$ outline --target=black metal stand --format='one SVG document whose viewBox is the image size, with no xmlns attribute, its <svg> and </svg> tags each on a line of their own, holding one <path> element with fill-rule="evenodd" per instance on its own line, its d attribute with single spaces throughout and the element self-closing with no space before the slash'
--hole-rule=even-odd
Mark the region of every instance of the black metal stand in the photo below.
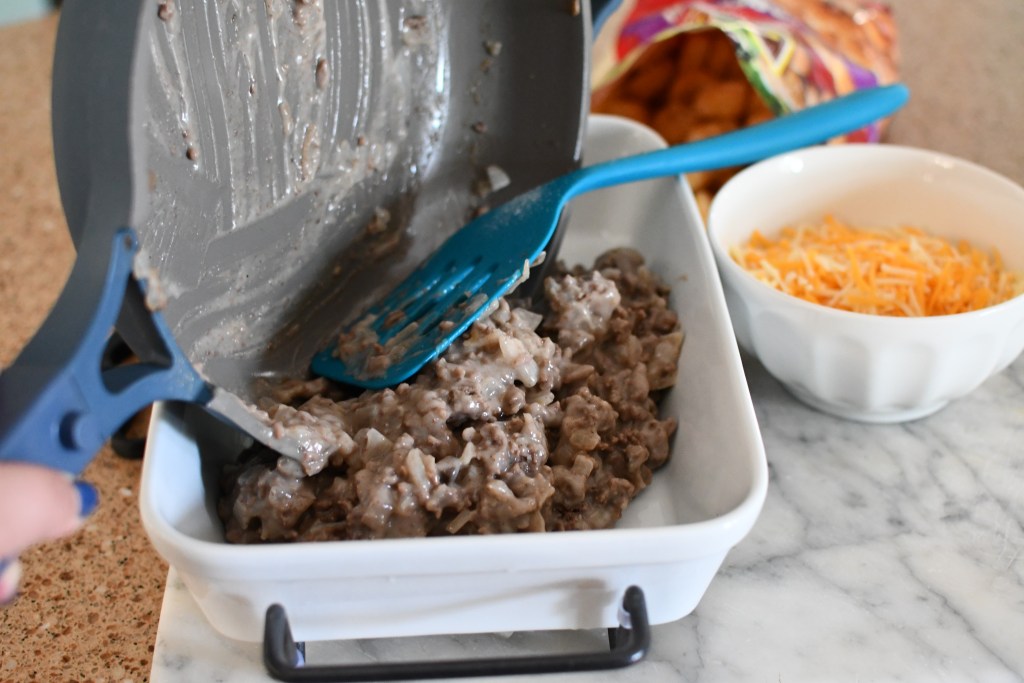
<svg viewBox="0 0 1024 683">
<path fill-rule="evenodd" d="M 276 604 L 269 607 L 266 615 L 264 645 L 264 663 L 270 675 L 277 680 L 291 682 L 342 683 L 356 681 L 386 681 L 484 676 L 492 676 L 592 671 L 622 668 L 640 661 L 646 654 L 650 645 L 650 630 L 644 597 L 640 588 L 633 586 L 626 590 L 622 602 L 623 614 L 621 626 L 608 629 L 610 649 L 606 652 L 527 656 L 512 658 L 489 658 L 368 664 L 328 665 L 306 666 L 303 645 L 294 641 L 284 608 Z"/>
</svg>

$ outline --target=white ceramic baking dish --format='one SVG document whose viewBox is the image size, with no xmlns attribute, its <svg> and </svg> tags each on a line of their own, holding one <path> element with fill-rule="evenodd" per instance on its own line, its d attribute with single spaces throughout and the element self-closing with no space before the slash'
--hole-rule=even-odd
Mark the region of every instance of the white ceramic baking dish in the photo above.
<svg viewBox="0 0 1024 683">
<path fill-rule="evenodd" d="M 672 299 L 686 330 L 677 383 L 661 405 L 664 413 L 678 418 L 672 458 L 631 506 L 616 528 L 600 531 L 250 546 L 226 544 L 210 490 L 220 463 L 235 456 L 241 443 L 235 434 L 197 408 L 158 404 L 151 422 L 141 484 L 141 519 L 157 551 L 174 567 L 214 628 L 232 639 L 260 641 L 266 607 L 277 602 L 286 608 L 295 638 L 301 641 L 454 633 L 616 627 L 621 598 L 627 586 L 638 585 L 645 594 L 651 624 L 678 620 L 693 611 L 730 549 L 748 533 L 760 512 L 767 488 L 766 460 L 716 268 L 693 197 L 684 181 L 665 179 L 598 191 L 574 201 L 561 257 L 570 262 L 590 262 L 601 250 L 618 245 L 634 245 L 672 286 Z M 584 158 L 590 163 L 664 146 L 660 138 L 647 128 L 620 118 L 595 116 L 590 118 Z"/>
</svg>

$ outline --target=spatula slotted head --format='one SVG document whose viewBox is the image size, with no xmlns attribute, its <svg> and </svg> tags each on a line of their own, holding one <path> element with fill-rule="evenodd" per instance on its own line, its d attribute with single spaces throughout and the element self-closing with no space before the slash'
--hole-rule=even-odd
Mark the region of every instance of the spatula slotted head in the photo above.
<svg viewBox="0 0 1024 683">
<path fill-rule="evenodd" d="M 469 223 L 451 237 L 426 261 L 382 299 L 364 312 L 339 335 L 339 340 L 315 356 L 310 367 L 314 373 L 341 382 L 367 388 L 381 388 L 395 385 L 407 379 L 438 356 L 488 310 L 495 301 L 521 282 L 552 236 L 561 212 L 564 193 L 561 183 L 557 180 L 516 198 Z"/>
</svg>

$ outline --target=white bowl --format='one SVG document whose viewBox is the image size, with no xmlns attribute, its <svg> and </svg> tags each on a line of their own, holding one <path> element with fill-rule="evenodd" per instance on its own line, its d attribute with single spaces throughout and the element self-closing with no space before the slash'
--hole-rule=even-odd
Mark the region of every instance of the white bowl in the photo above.
<svg viewBox="0 0 1024 683">
<path fill-rule="evenodd" d="M 1024 347 L 1024 295 L 989 308 L 961 314 L 920 318 L 901 318 L 852 313 L 814 304 L 777 291 L 754 277 L 730 258 L 729 248 L 744 243 L 756 228 L 769 236 L 786 225 L 818 221 L 827 213 L 856 226 L 912 225 L 948 239 L 966 239 L 979 248 L 997 247 L 1008 269 L 1024 271 L 1024 189 L 996 173 L 969 162 L 935 152 L 891 145 L 852 144 L 814 147 L 778 156 L 749 167 L 729 181 L 713 200 L 708 222 L 709 237 L 717 260 L 738 342 L 798 398 L 821 410 L 850 419 L 872 422 L 898 422 L 927 416 L 968 393 L 1012 362 Z"/>
<path fill-rule="evenodd" d="M 241 445 L 233 432 L 195 406 L 159 405 L 151 421 L 140 489 L 141 519 L 157 551 L 174 567 L 214 629 L 234 639 L 260 640 L 266 607 L 281 602 L 298 641 L 493 631 L 590 628 L 616 625 L 625 587 L 636 584 L 645 592 L 651 624 L 677 620 L 694 609 L 730 549 L 749 532 L 761 509 L 767 489 L 767 464 L 715 264 L 691 192 L 675 177 L 594 192 L 574 202 L 560 255 L 570 262 L 587 262 L 612 245 L 633 245 L 673 288 L 672 302 L 687 333 L 679 363 L 679 381 L 662 402 L 663 413 L 678 419 L 672 459 L 628 509 L 614 530 L 242 546 L 226 544 L 210 491 L 221 462 L 233 460 Z M 650 129 L 623 119 L 594 116 L 588 126 L 584 159 L 593 162 L 665 146 Z"/>
</svg>

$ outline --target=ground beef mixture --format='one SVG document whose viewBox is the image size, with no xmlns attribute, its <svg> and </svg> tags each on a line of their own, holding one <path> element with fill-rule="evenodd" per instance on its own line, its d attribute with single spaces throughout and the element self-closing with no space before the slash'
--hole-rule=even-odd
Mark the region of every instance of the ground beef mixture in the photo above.
<svg viewBox="0 0 1024 683">
<path fill-rule="evenodd" d="M 613 526 L 631 500 L 651 482 L 652 472 L 667 461 L 676 421 L 658 418 L 656 398 L 674 383 L 683 336 L 677 316 L 667 305 L 668 288 L 648 270 L 641 255 L 627 248 L 602 254 L 592 269 L 561 270 L 545 282 L 545 296 L 534 312 L 504 301 L 409 383 L 346 398 L 342 389 L 324 380 L 285 383 L 263 407 L 282 433 L 319 441 L 322 447 L 301 463 L 259 447 L 225 470 L 219 509 L 230 543 L 386 538 L 456 534 L 593 529 Z"/>
</svg>

